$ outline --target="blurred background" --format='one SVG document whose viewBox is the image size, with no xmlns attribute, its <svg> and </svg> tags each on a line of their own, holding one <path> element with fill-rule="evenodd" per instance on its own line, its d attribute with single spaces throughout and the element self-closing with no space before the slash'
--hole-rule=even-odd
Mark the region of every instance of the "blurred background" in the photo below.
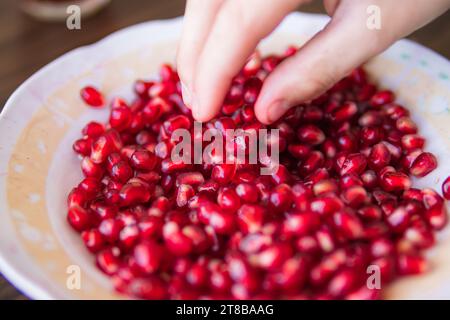
<svg viewBox="0 0 450 320">
<path fill-rule="evenodd" d="M 0 110 L 14 90 L 31 75 L 45 65 L 64 53 L 80 46 L 96 42 L 111 33 L 125 27 L 148 20 L 173 18 L 182 15 L 184 11 L 185 0 L 33 0 L 0 0 Z M 422 29 L 413 34 L 409 38 L 430 48 L 449 59 L 450 55 L 450 10 L 442 16 Z M 67 6 L 71 4 L 80 4 L 82 11 L 81 30 L 69 30 L 66 26 Z M 0 299 L 27 299 L 12 286 L 0 274 Z M 324 13 L 322 2 L 317 0 L 303 7 L 299 11 L 314 13 Z"/>
</svg>

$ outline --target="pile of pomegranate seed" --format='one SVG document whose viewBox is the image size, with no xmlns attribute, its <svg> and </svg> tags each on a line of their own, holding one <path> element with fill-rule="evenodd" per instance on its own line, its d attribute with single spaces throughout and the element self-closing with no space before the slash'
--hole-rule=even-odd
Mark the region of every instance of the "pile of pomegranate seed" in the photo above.
<svg viewBox="0 0 450 320">
<path fill-rule="evenodd" d="M 160 70 L 160 81 L 150 82 L 139 80 L 133 85 L 137 97 L 130 103 L 118 98 L 112 100 L 109 122 L 105 125 L 91 121 L 82 130 L 83 137 L 74 143 L 73 148 L 81 157 L 81 168 L 85 178 L 68 196 L 68 222 L 80 233 L 86 247 L 95 255 L 97 266 L 110 277 L 119 292 L 135 298 L 151 299 L 378 299 L 382 293 L 367 286 L 368 266 L 377 266 L 381 276 L 382 287 L 400 276 L 418 274 L 428 269 L 423 252 L 435 244 L 435 232 L 445 227 L 447 220 L 445 200 L 434 189 L 412 189 L 411 176 L 423 177 L 435 169 L 438 163 L 432 153 L 423 151 L 425 143 L 407 109 L 397 103 L 391 91 L 377 89 L 360 67 L 316 100 L 292 109 L 270 128 L 279 129 L 280 167 L 270 176 L 259 175 L 262 164 L 188 164 L 172 161 L 170 156 L 174 143 L 170 135 L 178 128 L 193 129 L 193 119 L 190 111 L 182 102 L 178 75 L 168 64 Z M 268 128 L 256 120 L 253 107 L 265 78 L 284 59 L 296 51 L 290 47 L 284 55 L 263 57 L 255 53 L 234 80 L 218 117 L 202 126 L 223 130 L 227 128 L 259 129 Z M 82 98 L 93 107 L 103 106 L 105 100 L 100 92 L 91 86 L 82 90 Z M 448 178 L 443 185 L 443 193 L 449 200 L 450 182 Z"/>
</svg>

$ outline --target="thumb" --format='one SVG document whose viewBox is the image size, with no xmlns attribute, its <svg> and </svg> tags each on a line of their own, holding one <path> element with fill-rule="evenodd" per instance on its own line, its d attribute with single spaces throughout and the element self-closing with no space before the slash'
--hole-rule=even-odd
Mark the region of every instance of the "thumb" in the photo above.
<svg viewBox="0 0 450 320">
<path fill-rule="evenodd" d="M 301 103 L 314 99 L 327 90 L 339 80 L 349 74 L 352 70 L 383 50 L 394 40 L 379 30 L 370 30 L 366 25 L 366 7 L 361 7 L 352 2 L 351 8 L 344 5 L 338 7 L 331 22 L 308 42 L 293 56 L 281 63 L 265 81 L 260 95 L 255 106 L 256 117 L 262 122 L 269 124 L 279 119 L 288 109 Z"/>
</svg>

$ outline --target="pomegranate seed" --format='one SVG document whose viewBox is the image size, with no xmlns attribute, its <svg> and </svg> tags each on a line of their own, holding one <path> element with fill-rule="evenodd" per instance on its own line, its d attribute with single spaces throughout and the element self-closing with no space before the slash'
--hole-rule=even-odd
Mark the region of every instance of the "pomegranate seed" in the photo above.
<svg viewBox="0 0 450 320">
<path fill-rule="evenodd" d="M 133 171 L 131 167 L 124 161 L 119 161 L 119 162 L 113 165 L 110 171 L 110 174 L 113 179 L 119 182 L 124 183 L 131 179 L 133 175 Z"/>
<path fill-rule="evenodd" d="M 116 273 L 118 271 L 120 263 L 120 251 L 118 248 L 114 247 L 112 248 L 106 249 L 97 254 L 96 259 L 97 265 L 104 273 L 108 275 L 112 275 Z"/>
<path fill-rule="evenodd" d="M 369 164 L 375 169 L 380 169 L 386 166 L 388 166 L 391 160 L 391 155 L 388 148 L 387 148 L 385 144 L 380 143 L 373 146 L 369 157 Z"/>
<path fill-rule="evenodd" d="M 445 199 L 450 200 L 450 176 L 447 178 L 442 185 L 442 192 L 444 196 Z"/>
<path fill-rule="evenodd" d="M 425 272 L 428 267 L 426 262 L 422 257 L 416 256 L 404 255 L 400 255 L 398 258 L 397 263 L 397 267 L 399 274 L 404 275 L 409 275 L 420 274 L 424 272 Z"/>
<path fill-rule="evenodd" d="M 276 186 L 270 195 L 270 201 L 271 207 L 275 209 L 276 211 L 281 212 L 287 211 L 292 206 L 293 200 L 293 196 L 291 188 L 287 185 L 286 184 L 282 184 L 277 186 Z"/>
<path fill-rule="evenodd" d="M 235 190 L 237 195 L 241 198 L 242 201 L 249 203 L 255 203 L 257 202 L 259 197 L 258 192 L 254 185 L 248 184 L 250 183 L 239 183 L 241 184 L 237 185 Z"/>
<path fill-rule="evenodd" d="M 370 100 L 370 102 L 371 106 L 376 107 L 380 107 L 386 104 L 388 104 L 394 101 L 395 98 L 394 93 L 388 90 L 384 90 L 386 91 L 381 91 L 374 94 Z"/>
<path fill-rule="evenodd" d="M 164 252 L 161 246 L 155 243 L 151 242 L 146 242 L 137 245 L 134 249 L 133 256 L 136 262 L 137 266 L 139 266 L 142 272 L 146 274 L 151 274 L 156 272 L 159 268 L 161 264 L 163 257 Z"/>
<path fill-rule="evenodd" d="M 138 170 L 145 171 L 150 171 L 154 169 L 157 163 L 157 161 L 156 157 L 152 152 L 145 150 L 136 150 L 132 155 L 130 159 L 130 162 L 133 167 Z"/>
<path fill-rule="evenodd" d="M 333 217 L 334 226 L 338 232 L 344 236 L 349 239 L 355 239 L 360 238 L 363 234 L 363 227 L 357 216 L 344 211 L 341 211 L 334 214 Z"/>
<path fill-rule="evenodd" d="M 120 106 L 112 109 L 110 115 L 109 122 L 112 128 L 116 129 L 118 131 L 122 131 L 128 128 L 132 120 L 132 113 L 129 107 L 125 106 Z"/>
<path fill-rule="evenodd" d="M 425 143 L 425 139 L 422 137 L 416 134 L 407 134 L 402 137 L 401 140 L 402 147 L 407 150 L 410 150 L 421 149 L 424 147 Z"/>
<path fill-rule="evenodd" d="M 89 137 L 85 138 L 83 138 L 78 140 L 74 142 L 73 146 L 73 150 L 77 153 L 83 156 L 89 156 L 91 153 L 92 143 L 92 139 Z"/>
<path fill-rule="evenodd" d="M 243 98 L 245 103 L 252 105 L 255 103 L 261 89 L 262 85 L 262 81 L 256 77 L 252 77 L 247 80 L 244 85 L 244 96 Z"/>
<path fill-rule="evenodd" d="M 351 154 L 347 156 L 342 164 L 340 172 L 342 176 L 346 174 L 360 174 L 365 170 L 367 163 L 366 157 L 364 155 L 360 154 Z"/>
<path fill-rule="evenodd" d="M 437 203 L 426 210 L 425 214 L 425 218 L 428 223 L 432 228 L 436 230 L 440 230 L 444 228 L 447 223 L 448 217 L 447 218 L 447 213 L 445 205 L 442 203 Z"/>
<path fill-rule="evenodd" d="M 233 212 L 237 211 L 240 207 L 241 203 L 240 198 L 234 189 L 227 187 L 223 188 L 219 191 L 217 199 L 217 203 L 224 209 Z"/>
<path fill-rule="evenodd" d="M 211 179 L 212 179 L 222 185 L 224 185 L 230 182 L 233 178 L 235 174 L 236 168 L 237 167 L 233 164 L 219 164 L 215 166 L 214 165 L 211 175 Z"/>
<path fill-rule="evenodd" d="M 92 107 L 99 107 L 103 106 L 105 102 L 104 99 L 103 95 L 95 88 L 91 86 L 87 86 L 82 89 L 80 93 L 81 97 L 84 101 L 87 104 Z"/>
<path fill-rule="evenodd" d="M 403 191 L 409 189 L 411 186 L 411 181 L 409 177 L 405 174 L 400 172 L 387 172 L 387 173 L 381 176 L 381 182 L 383 186 L 384 189 L 388 191 Z"/>
<path fill-rule="evenodd" d="M 423 152 L 425 153 L 420 154 L 413 162 L 410 168 L 410 173 L 415 176 L 422 177 L 426 176 L 427 175 L 435 169 L 436 169 L 437 165 L 437 160 L 433 154 L 427 152 Z"/>
<path fill-rule="evenodd" d="M 92 223 L 92 219 L 90 215 L 86 210 L 79 206 L 73 205 L 69 208 L 69 209 L 67 217 L 68 221 L 73 228 L 77 231 L 80 232 L 86 230 L 90 227 Z"/>
<path fill-rule="evenodd" d="M 407 134 L 413 134 L 417 133 L 417 127 L 415 123 L 408 117 L 400 117 L 396 122 L 396 128 L 401 132 Z"/>
<path fill-rule="evenodd" d="M 300 127 L 297 132 L 297 135 L 301 142 L 311 145 L 317 145 L 323 143 L 325 140 L 325 135 L 321 129 L 313 125 L 307 125 Z"/>
<path fill-rule="evenodd" d="M 141 203 L 145 203 L 149 201 L 151 196 L 151 193 L 149 189 L 146 185 L 139 183 L 132 183 L 128 182 L 130 183 L 125 184 L 123 188 L 120 191 L 121 206 L 126 206 L 135 205 Z"/>
<path fill-rule="evenodd" d="M 238 210 L 237 215 L 237 220 L 241 231 L 245 233 L 253 233 L 258 232 L 262 228 L 265 218 L 266 213 L 263 207 L 257 205 L 245 204 Z"/>
<path fill-rule="evenodd" d="M 99 231 L 95 229 L 84 231 L 83 231 L 81 235 L 82 238 L 85 245 L 91 253 L 96 253 L 103 249 L 105 245 L 103 237 Z"/>
</svg>

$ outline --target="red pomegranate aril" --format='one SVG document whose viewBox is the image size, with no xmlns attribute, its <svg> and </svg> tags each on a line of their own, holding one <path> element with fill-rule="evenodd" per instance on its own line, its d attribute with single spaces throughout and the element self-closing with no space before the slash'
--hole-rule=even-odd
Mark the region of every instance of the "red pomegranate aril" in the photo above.
<svg viewBox="0 0 450 320">
<path fill-rule="evenodd" d="M 175 130 L 182 129 L 189 129 L 191 126 L 191 121 L 187 116 L 183 115 L 179 115 L 170 118 L 163 123 L 163 126 L 165 130 L 169 135 L 173 134 Z"/>
<path fill-rule="evenodd" d="M 341 197 L 346 204 L 355 209 L 360 207 L 361 205 L 366 204 L 370 201 L 370 198 L 367 192 L 363 187 L 359 186 L 353 186 L 343 191 L 341 195 Z"/>
<path fill-rule="evenodd" d="M 302 174 L 305 175 L 310 174 L 312 173 L 323 165 L 325 161 L 324 155 L 319 151 L 311 151 L 309 155 L 304 162 L 302 162 L 299 168 Z M 289 181 L 274 181 L 277 183 L 287 182 Z M 286 169 L 287 174 L 289 174 L 288 170 Z"/>
<path fill-rule="evenodd" d="M 361 208 L 358 210 L 358 214 L 364 219 L 371 221 L 376 221 L 381 219 L 382 217 L 382 212 L 378 207 L 374 205 L 369 205 L 371 206 L 366 206 Z"/>
<path fill-rule="evenodd" d="M 345 211 L 338 211 L 333 216 L 333 220 L 334 228 L 341 234 L 345 237 L 349 239 L 357 239 L 363 236 L 363 226 L 361 222 L 357 216 Z"/>
<path fill-rule="evenodd" d="M 316 196 L 322 195 L 330 193 L 334 193 L 338 191 L 338 187 L 335 181 L 331 179 L 324 179 L 314 183 L 313 187 L 313 191 Z"/>
<path fill-rule="evenodd" d="M 261 89 L 262 85 L 262 81 L 256 77 L 252 77 L 247 80 L 244 85 L 244 94 L 243 98 L 245 103 L 252 105 L 255 103 Z"/>
<path fill-rule="evenodd" d="M 139 244 L 134 248 L 133 253 L 134 260 L 135 260 L 138 267 L 146 274 L 151 274 L 155 273 L 159 269 L 162 262 L 164 253 L 164 249 L 159 245 L 153 242 L 144 242 Z"/>
<path fill-rule="evenodd" d="M 91 138 L 90 137 L 86 137 L 78 140 L 74 142 L 73 146 L 73 150 L 77 153 L 83 156 L 88 156 L 91 154 L 92 144 L 93 143 Z"/>
<path fill-rule="evenodd" d="M 411 275 L 420 274 L 426 271 L 428 268 L 427 261 L 426 263 L 425 259 L 419 256 L 405 255 L 400 255 L 397 259 L 397 269 L 400 275 Z"/>
<path fill-rule="evenodd" d="M 67 207 L 70 208 L 74 206 L 83 207 L 84 207 L 87 201 L 88 201 L 88 197 L 84 191 L 77 187 L 72 189 L 67 197 Z"/>
<path fill-rule="evenodd" d="M 211 173 L 211 179 L 212 179 L 222 185 L 224 185 L 230 182 L 233 178 L 235 174 L 236 170 L 236 165 L 234 164 L 229 164 L 225 163 L 223 164 L 219 164 L 214 166 Z"/>
<path fill-rule="evenodd" d="M 78 186 L 79 189 L 85 192 L 89 195 L 95 195 L 99 190 L 100 192 L 100 183 L 97 179 L 93 178 L 86 178 L 82 180 Z"/>
<path fill-rule="evenodd" d="M 128 285 L 128 290 L 132 296 L 143 299 L 152 300 L 159 300 L 167 298 L 167 284 L 157 276 L 151 276 L 146 278 L 140 279 L 135 279 Z"/>
<path fill-rule="evenodd" d="M 302 116 L 303 121 L 310 122 L 318 122 L 322 120 L 324 116 L 324 114 L 322 110 L 318 107 L 313 105 L 311 106 L 307 106 L 304 110 Z"/>
<path fill-rule="evenodd" d="M 186 206 L 191 198 L 195 195 L 195 191 L 193 187 L 191 185 L 183 184 L 178 187 L 177 191 L 176 200 L 177 206 L 181 208 L 182 207 Z"/>
<path fill-rule="evenodd" d="M 175 222 L 169 222 L 164 225 L 163 230 L 163 236 L 167 249 L 172 253 L 177 256 L 183 256 L 187 255 L 192 252 L 193 248 L 192 241 L 185 235 L 181 231 L 178 226 Z"/>
<path fill-rule="evenodd" d="M 358 110 L 356 103 L 352 102 L 346 102 L 346 103 L 337 109 L 332 113 L 332 120 L 336 122 L 342 122 L 350 120 L 353 116 L 357 114 Z"/>
<path fill-rule="evenodd" d="M 186 170 L 192 167 L 191 166 L 191 165 L 186 163 L 181 160 L 172 161 L 171 159 L 164 159 L 161 163 L 161 171 L 164 173 L 170 174 L 179 171 Z"/>
<path fill-rule="evenodd" d="M 214 230 L 217 234 L 225 235 L 229 235 L 234 231 L 235 221 L 235 215 L 228 212 L 226 212 L 221 210 L 219 211 L 213 211 L 210 216 L 209 219 L 209 224 Z"/>
<path fill-rule="evenodd" d="M 110 154 L 119 151 L 122 147 L 122 142 L 120 136 L 117 131 L 113 130 L 109 130 L 104 134 L 99 137 L 92 145 L 92 151 L 90 157 L 93 162 L 98 164 L 104 162 Z"/>
<path fill-rule="evenodd" d="M 250 257 L 251 264 L 267 270 L 275 270 L 279 268 L 286 260 L 291 254 L 291 248 L 287 244 L 283 243 L 279 243 L 277 244 L 273 244 L 268 247 L 254 256 Z"/>
<path fill-rule="evenodd" d="M 136 150 L 132 155 L 130 159 L 130 164 L 136 169 L 142 171 L 150 171 L 154 169 L 157 163 L 157 161 L 156 157 L 152 152 L 145 150 Z"/>
<path fill-rule="evenodd" d="M 384 90 L 386 91 L 380 91 L 373 95 L 371 99 L 370 100 L 370 105 L 374 107 L 380 107 L 384 105 L 388 104 L 394 101 L 395 98 L 394 93 L 388 90 Z"/>
<path fill-rule="evenodd" d="M 118 248 L 114 247 L 113 248 L 109 248 L 102 251 L 97 254 L 96 259 L 97 266 L 107 275 L 111 275 L 115 274 L 118 270 L 121 262 L 120 259 L 120 251 Z"/>
<path fill-rule="evenodd" d="M 365 169 L 367 165 L 367 161 L 365 156 L 361 154 L 357 153 L 353 154 L 350 154 L 347 156 L 342 164 L 340 171 L 341 176 L 345 175 L 346 174 L 361 174 Z"/>
<path fill-rule="evenodd" d="M 123 221 L 118 220 L 114 218 L 110 218 L 102 221 L 99 226 L 98 229 L 100 233 L 108 243 L 115 243 L 119 238 L 120 233 L 124 226 L 122 222 Z"/>
<path fill-rule="evenodd" d="M 271 193 L 269 199 L 271 208 L 278 212 L 283 212 L 290 209 L 292 205 L 293 201 L 293 196 L 291 188 L 286 184 L 282 184 L 277 186 L 276 186 Z"/>
<path fill-rule="evenodd" d="M 105 128 L 103 124 L 94 121 L 90 121 L 82 130 L 82 134 L 91 138 L 96 138 L 103 134 L 105 132 Z"/>
<path fill-rule="evenodd" d="M 137 95 L 143 98 L 148 98 L 148 92 L 152 85 L 153 87 L 154 83 L 154 82 L 151 81 L 137 80 L 134 85 L 134 90 Z"/>
<path fill-rule="evenodd" d="M 247 203 L 255 203 L 257 202 L 259 198 L 258 191 L 255 187 L 254 185 L 247 183 L 241 183 L 237 185 L 235 190 L 237 194 L 241 199 L 243 201 Z"/>
<path fill-rule="evenodd" d="M 425 153 L 420 154 L 413 162 L 410 169 L 410 173 L 415 176 L 419 177 L 423 177 L 427 175 L 435 169 L 437 168 L 437 161 L 436 157 L 432 154 L 427 152 L 423 152 Z"/>
<path fill-rule="evenodd" d="M 262 229 L 265 219 L 266 212 L 264 208 L 260 206 L 256 205 L 249 204 L 245 204 L 238 210 L 237 215 L 237 220 L 240 230 L 244 233 L 253 233 L 257 232 Z"/>
<path fill-rule="evenodd" d="M 426 209 L 428 209 L 432 207 L 437 204 L 442 204 L 444 203 L 444 199 L 434 190 L 430 188 L 426 188 L 422 190 L 422 198 Z"/>
<path fill-rule="evenodd" d="M 388 191 L 402 191 L 406 190 L 410 188 L 412 183 L 410 178 L 405 174 L 400 172 L 388 172 L 381 176 L 381 182 L 384 189 Z"/>
<path fill-rule="evenodd" d="M 221 208 L 233 212 L 237 211 L 240 207 L 241 206 L 241 202 L 240 198 L 234 189 L 229 187 L 226 187 L 219 190 L 217 198 L 217 202 Z"/>
<path fill-rule="evenodd" d="M 409 212 L 406 208 L 401 206 L 401 207 L 396 208 L 387 218 L 387 222 L 392 229 L 398 232 L 401 232 L 405 230 L 408 226 L 410 222 L 411 216 Z"/>
<path fill-rule="evenodd" d="M 396 128 L 400 131 L 405 134 L 413 134 L 417 133 L 417 127 L 415 123 L 408 117 L 400 117 L 396 122 Z"/>
<path fill-rule="evenodd" d="M 91 86 L 86 86 L 81 90 L 80 94 L 85 103 L 92 107 L 100 107 L 104 105 L 105 101 L 105 100 L 102 94 L 95 88 Z"/>
<path fill-rule="evenodd" d="M 301 142 L 311 145 L 318 145 L 324 142 L 326 137 L 325 136 L 324 132 L 318 127 L 314 125 L 304 125 L 298 129 L 297 134 L 298 137 Z"/>
<path fill-rule="evenodd" d="M 121 161 L 116 164 L 112 166 L 110 173 L 111 177 L 115 180 L 122 183 L 126 183 L 129 179 L 131 179 L 133 175 L 133 171 L 131 167 L 125 161 Z"/>
<path fill-rule="evenodd" d="M 446 179 L 442 185 L 442 193 L 444 197 L 446 200 L 450 200 L 450 176 L 446 178 Z"/>
<path fill-rule="evenodd" d="M 100 180 L 103 176 L 104 174 L 104 170 L 102 166 L 93 162 L 92 161 L 89 157 L 84 157 L 81 163 L 81 168 L 83 173 L 85 177 L 89 177 L 93 178 L 98 179 Z"/>
<path fill-rule="evenodd" d="M 120 106 L 112 109 L 111 112 L 109 120 L 111 127 L 119 131 L 119 132 L 124 130 L 128 128 L 132 119 L 132 113 L 129 107 L 125 106 Z"/>
<path fill-rule="evenodd" d="M 310 202 L 310 207 L 312 211 L 317 213 L 321 215 L 327 215 L 342 209 L 344 206 L 343 202 L 337 197 L 332 195 L 324 195 L 326 196 L 321 196 L 314 199 Z"/>
<path fill-rule="evenodd" d="M 406 134 L 408 135 L 404 135 L 401 139 L 402 147 L 407 150 L 410 150 L 421 149 L 424 147 L 425 143 L 425 139 L 419 135 L 415 134 Z"/>
<path fill-rule="evenodd" d="M 150 200 L 151 196 L 150 191 L 148 187 L 142 184 L 136 183 L 126 183 L 120 191 L 121 206 L 125 206 L 136 205 L 142 203 L 146 203 Z"/>
<path fill-rule="evenodd" d="M 346 269 L 339 272 L 335 275 L 333 277 L 330 281 L 327 289 L 330 294 L 334 297 L 341 297 L 351 292 L 355 287 L 358 281 L 358 277 L 354 270 Z"/>
<path fill-rule="evenodd" d="M 390 256 L 394 251 L 394 245 L 393 245 L 391 240 L 386 238 L 380 238 L 373 240 L 370 244 L 370 253 L 373 258 L 378 258 Z"/>
<path fill-rule="evenodd" d="M 95 253 L 99 252 L 100 250 L 104 249 L 105 245 L 105 243 L 103 237 L 99 231 L 95 229 L 91 229 L 93 230 L 87 230 L 82 232 L 81 235 L 83 241 L 86 247 L 90 252 Z"/>
<path fill-rule="evenodd" d="M 117 206 L 111 205 L 101 202 L 96 202 L 91 204 L 90 208 L 97 214 L 101 221 L 102 220 L 103 220 L 116 217 L 118 210 Z"/>
<path fill-rule="evenodd" d="M 432 206 L 426 210 L 424 218 L 428 223 L 434 230 L 441 230 L 447 225 L 448 219 L 446 207 L 444 203 L 436 203 L 436 204 Z"/>
<path fill-rule="evenodd" d="M 92 223 L 92 218 L 89 212 L 81 207 L 76 205 L 72 205 L 69 209 L 67 217 L 68 221 L 73 228 L 77 231 L 80 232 L 86 230 L 91 227 Z"/>
<path fill-rule="evenodd" d="M 381 143 L 380 143 L 373 146 L 369 157 L 369 164 L 375 169 L 380 169 L 384 167 L 389 165 L 391 160 L 391 155 L 388 148 L 387 148 L 385 144 Z"/>
<path fill-rule="evenodd" d="M 286 218 L 283 223 L 283 233 L 287 235 L 304 236 L 311 233 L 317 230 L 320 225 L 320 219 L 317 213 L 309 212 L 305 212 L 288 214 Z"/>
<path fill-rule="evenodd" d="M 346 174 L 342 176 L 339 181 L 339 185 L 341 189 L 346 189 L 355 186 L 363 186 L 363 182 L 357 174 Z"/>
</svg>

